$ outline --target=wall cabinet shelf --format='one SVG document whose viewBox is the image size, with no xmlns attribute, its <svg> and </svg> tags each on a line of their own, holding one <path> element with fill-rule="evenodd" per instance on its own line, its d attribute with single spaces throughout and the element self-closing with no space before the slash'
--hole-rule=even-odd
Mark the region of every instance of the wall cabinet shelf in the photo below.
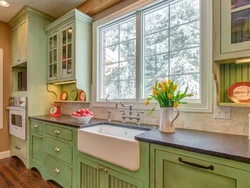
<svg viewBox="0 0 250 188">
<path fill-rule="evenodd" d="M 238 106 L 245 107 L 249 107 L 250 103 L 235 103 L 228 98 L 228 89 L 234 84 L 238 82 L 250 82 L 250 63 L 241 64 L 237 64 L 235 63 L 235 59 L 230 59 L 226 61 L 216 61 L 214 64 L 214 78 L 216 87 L 217 99 L 217 105 L 220 106 L 231 106 L 240 107 Z"/>
<path fill-rule="evenodd" d="M 70 83 L 68 84 L 62 84 L 58 85 L 54 84 L 49 84 L 47 85 L 48 91 L 55 94 L 56 98 L 55 102 L 64 103 L 89 103 L 90 97 L 89 95 L 86 95 L 86 93 L 82 92 L 83 90 L 77 88 L 77 87 L 76 83 Z M 67 97 L 66 100 L 61 100 L 61 96 L 62 92 L 66 92 L 67 93 Z M 81 94 L 83 98 L 85 95 L 85 102 L 84 100 L 82 101 L 79 99 Z"/>
<path fill-rule="evenodd" d="M 214 0 L 214 30 L 215 28 L 214 37 L 214 59 L 219 60 L 232 58 L 236 58 L 249 56 L 250 50 L 250 4 L 248 0 L 233 0 L 231 1 L 227 0 Z"/>
<path fill-rule="evenodd" d="M 55 83 L 76 80 L 77 88 L 81 89 L 90 97 L 91 71 L 91 49 L 92 25 L 93 19 L 90 17 L 75 9 L 74 9 L 52 23 L 45 28 L 47 35 L 48 40 L 47 61 L 47 83 Z"/>
</svg>

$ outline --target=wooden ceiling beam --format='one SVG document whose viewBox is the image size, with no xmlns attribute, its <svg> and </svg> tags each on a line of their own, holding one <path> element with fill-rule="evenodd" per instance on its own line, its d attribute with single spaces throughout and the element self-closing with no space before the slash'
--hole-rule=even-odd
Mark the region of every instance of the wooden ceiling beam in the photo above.
<svg viewBox="0 0 250 188">
<path fill-rule="evenodd" d="M 88 0 L 82 4 L 81 5 L 77 7 L 77 9 L 90 16 L 94 15 L 114 5 L 124 0 Z"/>
</svg>

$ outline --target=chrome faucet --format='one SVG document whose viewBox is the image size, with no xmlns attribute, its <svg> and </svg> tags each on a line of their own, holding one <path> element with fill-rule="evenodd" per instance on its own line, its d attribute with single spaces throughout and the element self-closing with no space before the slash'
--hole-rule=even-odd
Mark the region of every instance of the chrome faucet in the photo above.
<svg viewBox="0 0 250 188">
<path fill-rule="evenodd" d="M 111 111 L 108 110 L 107 114 L 108 112 L 108 122 L 112 123 L 111 122 Z"/>
<path fill-rule="evenodd" d="M 128 107 L 129 109 L 129 116 L 126 116 L 125 112 L 124 110 L 120 110 L 120 111 L 122 114 L 122 123 L 126 123 L 126 119 L 133 120 L 133 119 L 137 120 L 137 124 L 139 127 L 140 123 L 140 118 L 141 120 L 140 114 L 141 114 L 145 113 L 143 111 L 137 112 L 137 116 L 135 117 L 133 117 L 133 111 L 132 113 L 133 105 L 132 103 L 131 103 L 127 105 L 125 105 L 121 102 L 119 100 L 116 104 L 115 108 L 118 108 L 119 103 L 122 107 Z"/>
</svg>

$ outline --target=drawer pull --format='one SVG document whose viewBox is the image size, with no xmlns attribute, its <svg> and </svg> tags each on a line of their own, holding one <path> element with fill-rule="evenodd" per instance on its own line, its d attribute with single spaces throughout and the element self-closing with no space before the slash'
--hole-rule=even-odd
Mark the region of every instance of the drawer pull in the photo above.
<svg viewBox="0 0 250 188">
<path fill-rule="evenodd" d="M 34 128 L 38 128 L 38 127 L 37 123 L 35 126 L 34 124 Z"/>
<path fill-rule="evenodd" d="M 60 150 L 60 149 L 56 147 L 54 150 L 57 152 L 61 151 Z"/>
<path fill-rule="evenodd" d="M 60 134 L 60 131 L 59 130 L 55 130 L 56 135 L 57 134 Z"/>
<path fill-rule="evenodd" d="M 17 146 L 14 147 L 19 150 L 21 149 L 21 148 Z"/>
<path fill-rule="evenodd" d="M 205 169 L 212 170 L 213 171 L 214 170 L 214 166 L 213 165 L 207 166 L 205 166 L 198 164 L 186 161 L 184 161 L 180 156 L 179 158 L 179 162 L 189 165 L 195 167 Z"/>
<path fill-rule="evenodd" d="M 106 175 L 108 172 L 108 170 L 106 168 L 103 170 Z"/>
<path fill-rule="evenodd" d="M 60 171 L 57 167 L 55 170 L 56 173 L 59 173 Z"/>
<path fill-rule="evenodd" d="M 101 167 L 103 166 L 99 167 L 98 171 L 100 172 L 103 171 L 103 167 Z"/>
</svg>

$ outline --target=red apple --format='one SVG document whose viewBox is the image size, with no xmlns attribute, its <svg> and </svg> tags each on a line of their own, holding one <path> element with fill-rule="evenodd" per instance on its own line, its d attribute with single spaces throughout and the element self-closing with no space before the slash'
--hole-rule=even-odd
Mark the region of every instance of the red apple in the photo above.
<svg viewBox="0 0 250 188">
<path fill-rule="evenodd" d="M 72 116 L 76 116 L 77 114 L 78 113 L 74 112 L 73 111 Z"/>
<path fill-rule="evenodd" d="M 86 113 L 86 110 L 84 109 L 80 109 L 81 113 Z"/>
</svg>

